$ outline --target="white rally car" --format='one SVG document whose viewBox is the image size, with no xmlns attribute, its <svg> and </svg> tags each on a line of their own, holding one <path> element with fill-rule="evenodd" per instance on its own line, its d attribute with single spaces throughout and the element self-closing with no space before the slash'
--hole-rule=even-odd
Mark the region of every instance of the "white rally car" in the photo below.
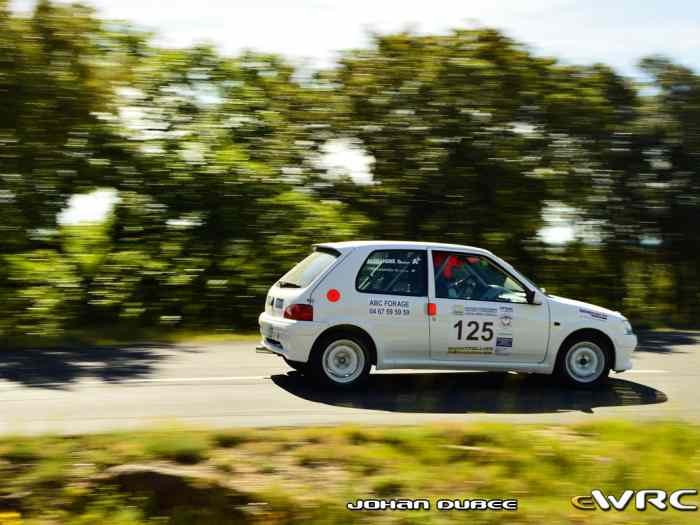
<svg viewBox="0 0 700 525">
<path fill-rule="evenodd" d="M 631 356 L 638 342 L 629 322 L 619 313 L 593 305 L 546 294 L 513 267 L 487 250 L 467 246 L 435 243 L 358 241 L 315 245 L 312 253 L 288 272 L 269 290 L 264 311 L 259 318 L 263 351 L 281 355 L 291 367 L 333 386 L 351 387 L 366 379 L 373 364 L 378 369 L 394 368 L 511 371 L 559 375 L 570 384 L 592 386 L 605 381 L 610 370 L 623 371 L 632 368 Z"/>
</svg>

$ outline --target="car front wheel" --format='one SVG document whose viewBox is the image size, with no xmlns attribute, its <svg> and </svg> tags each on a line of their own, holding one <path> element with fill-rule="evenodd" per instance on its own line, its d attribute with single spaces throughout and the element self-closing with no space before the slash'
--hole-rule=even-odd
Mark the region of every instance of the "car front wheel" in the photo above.
<svg viewBox="0 0 700 525">
<path fill-rule="evenodd" d="M 338 334 L 321 342 L 312 357 L 312 367 L 314 375 L 320 382 L 338 388 L 348 389 L 358 386 L 366 380 L 370 372 L 371 362 L 366 342 L 354 335 L 346 334 Z"/>
<path fill-rule="evenodd" d="M 566 383 L 580 387 L 594 387 L 598 386 L 607 380 L 611 365 L 606 344 L 597 338 L 591 337 L 580 337 L 568 342 L 559 355 L 557 366 L 557 375 Z"/>
</svg>

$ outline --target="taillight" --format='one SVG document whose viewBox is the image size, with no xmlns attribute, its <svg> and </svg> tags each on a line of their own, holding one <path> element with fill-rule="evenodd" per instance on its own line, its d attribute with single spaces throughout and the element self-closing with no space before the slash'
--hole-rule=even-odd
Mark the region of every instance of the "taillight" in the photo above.
<svg viewBox="0 0 700 525">
<path fill-rule="evenodd" d="M 313 306 L 306 304 L 291 304 L 285 308 L 283 315 L 284 318 L 301 321 L 313 321 Z"/>
</svg>

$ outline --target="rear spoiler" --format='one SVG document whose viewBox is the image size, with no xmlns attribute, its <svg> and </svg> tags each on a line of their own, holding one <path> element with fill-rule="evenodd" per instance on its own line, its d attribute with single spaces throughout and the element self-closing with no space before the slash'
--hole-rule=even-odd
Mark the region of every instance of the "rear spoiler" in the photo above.
<svg viewBox="0 0 700 525">
<path fill-rule="evenodd" d="M 327 244 L 313 244 L 312 246 L 314 251 L 325 252 L 333 255 L 337 257 L 341 255 L 343 252 L 334 246 Z"/>
</svg>

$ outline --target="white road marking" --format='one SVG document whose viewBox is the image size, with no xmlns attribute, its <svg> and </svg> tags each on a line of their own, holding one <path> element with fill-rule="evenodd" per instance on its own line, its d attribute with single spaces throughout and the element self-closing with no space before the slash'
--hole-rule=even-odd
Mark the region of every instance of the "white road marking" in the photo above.
<svg viewBox="0 0 700 525">
<path fill-rule="evenodd" d="M 271 375 L 260 375 L 258 376 L 218 376 L 196 377 L 186 377 L 164 378 L 145 378 L 127 379 L 116 382 L 119 383 L 130 383 L 153 382 L 168 382 L 177 381 L 198 382 L 217 381 L 221 380 L 225 381 L 234 380 L 254 380 L 269 379 Z M 99 381 L 95 381 L 97 384 Z"/>
<path fill-rule="evenodd" d="M 662 374 L 670 372 L 666 370 L 652 369 L 641 369 L 639 370 L 634 369 L 626 371 L 615 375 L 619 375 L 623 374 L 625 375 L 632 374 Z"/>
<path fill-rule="evenodd" d="M 117 386 L 127 384 L 169 383 L 194 382 L 207 382 L 270 379 L 270 375 L 263 375 L 259 376 L 219 376 L 201 377 L 149 378 L 137 378 L 114 380 L 80 380 L 64 382 L 46 382 L 26 383 L 10 382 L 0 383 L 0 389 L 22 388 L 29 387 L 56 387 L 79 386 Z"/>
</svg>

